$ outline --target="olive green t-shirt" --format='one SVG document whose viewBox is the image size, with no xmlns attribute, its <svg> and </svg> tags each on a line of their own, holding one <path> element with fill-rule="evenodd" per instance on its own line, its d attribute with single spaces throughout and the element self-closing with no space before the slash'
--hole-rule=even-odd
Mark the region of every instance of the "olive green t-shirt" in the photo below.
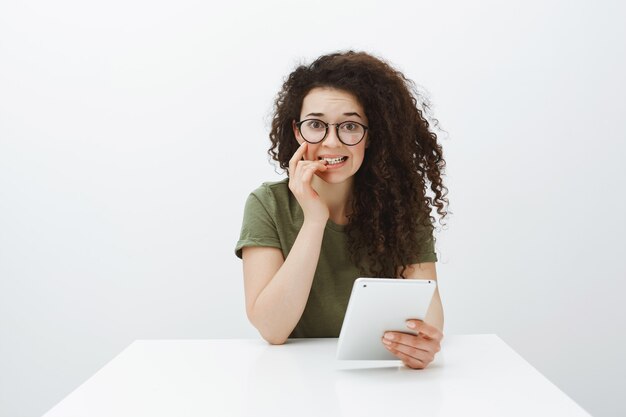
<svg viewBox="0 0 626 417">
<path fill-rule="evenodd" d="M 359 269 L 352 261 L 348 250 L 345 226 L 336 224 L 329 220 L 325 228 L 320 254 L 311 289 L 303 315 L 289 337 L 293 338 L 310 337 L 338 337 L 341 329 L 353 283 L 360 276 Z M 288 178 L 278 182 L 270 182 L 264 183 L 249 195 L 245 205 L 243 222 L 239 240 L 236 245 L 235 252 L 238 257 L 242 257 L 242 248 L 248 246 L 274 247 L 280 249 L 286 259 L 294 243 L 304 220 L 302 209 L 288 187 Z M 434 251 L 434 240 L 429 233 L 425 252 L 417 255 L 413 263 L 424 262 L 437 262 L 437 257 Z"/>
</svg>

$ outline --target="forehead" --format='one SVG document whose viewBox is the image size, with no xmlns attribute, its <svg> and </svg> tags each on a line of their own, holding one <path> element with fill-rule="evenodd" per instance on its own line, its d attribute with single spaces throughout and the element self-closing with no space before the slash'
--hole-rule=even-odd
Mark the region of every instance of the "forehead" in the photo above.
<svg viewBox="0 0 626 417">
<path fill-rule="evenodd" d="M 326 87 L 315 87 L 304 98 L 301 111 L 301 115 L 305 115 L 309 113 L 322 113 L 325 115 L 339 115 L 345 113 L 356 112 L 362 115 L 364 114 L 363 108 L 355 96 L 347 91 Z"/>
</svg>

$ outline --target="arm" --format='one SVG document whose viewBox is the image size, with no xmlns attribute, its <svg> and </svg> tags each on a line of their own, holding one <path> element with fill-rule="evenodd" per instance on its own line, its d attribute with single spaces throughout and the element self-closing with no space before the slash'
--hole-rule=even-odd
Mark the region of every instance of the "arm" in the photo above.
<svg viewBox="0 0 626 417">
<path fill-rule="evenodd" d="M 286 259 L 283 260 L 282 252 L 276 248 L 262 247 L 251 247 L 243 248 L 242 255 L 244 270 L 244 280 L 247 314 L 251 322 L 259 331 L 264 339 L 273 344 L 281 344 L 285 342 L 297 324 L 302 315 L 307 302 L 319 258 L 324 231 L 329 214 L 329 210 L 311 186 L 312 177 L 318 171 L 327 170 L 325 162 L 302 160 L 309 145 L 303 141 L 301 145 L 290 160 L 290 171 L 289 187 L 303 210 L 304 222 Z"/>
<path fill-rule="evenodd" d="M 283 254 L 279 249 L 267 247 L 245 247 L 242 252 L 244 275 L 244 283 L 247 315 L 250 321 L 259 331 L 262 337 L 272 344 L 281 344 L 285 342 L 303 314 L 312 284 L 319 257 L 325 224 L 305 221 L 287 258 L 283 260 Z"/>
</svg>

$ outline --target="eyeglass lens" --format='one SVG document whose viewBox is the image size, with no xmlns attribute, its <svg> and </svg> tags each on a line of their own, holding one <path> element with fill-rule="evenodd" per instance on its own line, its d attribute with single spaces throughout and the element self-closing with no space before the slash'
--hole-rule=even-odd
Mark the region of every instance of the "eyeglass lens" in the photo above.
<svg viewBox="0 0 626 417">
<path fill-rule="evenodd" d="M 312 143 L 316 143 L 321 141 L 327 136 L 327 129 L 331 128 L 335 128 L 335 126 L 329 126 L 319 120 L 309 119 L 311 120 L 305 120 L 300 126 L 300 131 L 304 139 Z M 360 124 L 353 122 L 347 121 L 340 124 L 338 128 L 339 139 L 344 143 L 348 145 L 353 145 L 358 143 L 363 137 L 365 133 L 365 128 Z"/>
</svg>

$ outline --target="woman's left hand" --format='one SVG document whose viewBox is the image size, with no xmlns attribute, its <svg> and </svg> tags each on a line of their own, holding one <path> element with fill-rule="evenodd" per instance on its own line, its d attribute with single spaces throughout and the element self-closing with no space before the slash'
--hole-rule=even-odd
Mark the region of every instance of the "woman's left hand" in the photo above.
<svg viewBox="0 0 626 417">
<path fill-rule="evenodd" d="M 385 347 L 408 367 L 415 369 L 424 369 L 433 361 L 436 353 L 440 351 L 441 347 L 440 345 L 443 335 L 439 329 L 420 320 L 407 320 L 407 327 L 412 330 L 420 332 L 418 335 L 390 331 L 385 333 L 382 340 Z"/>
</svg>

